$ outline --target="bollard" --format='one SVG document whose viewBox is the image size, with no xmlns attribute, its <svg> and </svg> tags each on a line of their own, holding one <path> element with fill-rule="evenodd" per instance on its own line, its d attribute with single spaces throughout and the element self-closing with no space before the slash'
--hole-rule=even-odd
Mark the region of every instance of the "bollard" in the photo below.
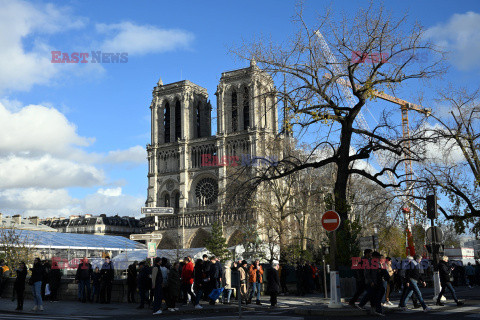
<svg viewBox="0 0 480 320">
<path fill-rule="evenodd" d="M 339 272 L 337 271 L 330 271 L 330 289 L 331 287 L 330 294 L 331 298 L 328 307 L 331 308 L 342 308 L 340 293 L 340 285 Z"/>
</svg>

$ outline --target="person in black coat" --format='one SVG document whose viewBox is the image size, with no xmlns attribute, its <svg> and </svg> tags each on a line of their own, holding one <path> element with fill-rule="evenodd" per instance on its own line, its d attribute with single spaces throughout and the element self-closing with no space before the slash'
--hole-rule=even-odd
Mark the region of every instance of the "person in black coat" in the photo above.
<svg viewBox="0 0 480 320">
<path fill-rule="evenodd" d="M 151 286 L 151 282 L 150 277 L 151 271 L 149 267 L 145 262 L 146 261 L 141 261 L 139 264 L 139 268 L 137 280 L 137 284 L 139 292 L 140 298 L 140 305 L 136 308 L 139 309 L 143 309 L 146 302 L 148 303 L 147 293 L 149 289 Z"/>
<path fill-rule="evenodd" d="M 59 288 L 62 275 L 61 271 L 56 261 L 52 261 L 52 267 L 48 275 L 48 280 L 50 292 L 50 301 L 58 301 L 57 293 Z"/>
<path fill-rule="evenodd" d="M 24 297 L 25 287 L 25 283 L 27 274 L 27 270 L 26 266 L 24 262 L 20 262 L 19 267 L 16 271 L 16 279 L 14 285 L 14 289 L 16 293 L 17 299 L 17 308 L 14 310 L 23 310 Z"/>
<path fill-rule="evenodd" d="M 111 300 L 111 296 L 112 286 L 114 278 L 114 268 L 109 256 L 106 256 L 104 264 L 102 266 L 100 273 L 100 303 L 105 303 L 109 304 Z"/>
<path fill-rule="evenodd" d="M 91 301 L 97 303 L 99 302 L 100 291 L 100 287 L 101 277 L 100 270 L 97 266 L 91 276 L 92 282 L 92 288 Z"/>
<path fill-rule="evenodd" d="M 128 290 L 127 297 L 128 303 L 135 303 L 135 295 L 137 287 L 137 266 L 138 262 L 136 260 L 134 263 L 128 266 L 127 275 L 127 282 Z"/>
<path fill-rule="evenodd" d="M 436 305 L 443 306 L 445 305 L 441 301 L 442 296 L 445 294 L 446 288 L 450 291 L 454 300 L 457 304 L 458 307 L 464 304 L 458 300 L 454 289 L 450 281 L 451 271 L 455 268 L 448 265 L 448 256 L 443 256 L 441 260 L 438 265 L 439 274 L 441 285 L 441 290 L 438 296 L 437 300 Z"/>
<path fill-rule="evenodd" d="M 271 307 L 275 307 L 277 304 L 277 299 L 278 295 L 281 291 L 280 280 L 278 272 L 279 267 L 278 263 L 273 263 L 271 268 L 268 273 L 267 278 L 267 291 L 270 296 Z"/>
<path fill-rule="evenodd" d="M 92 273 L 93 273 L 92 266 L 88 261 L 89 260 L 85 257 L 82 261 L 78 266 L 76 274 L 75 279 L 79 283 L 80 287 L 80 292 L 81 300 L 84 304 L 87 300 L 90 301 L 91 295 L 91 289 L 90 285 Z"/>
</svg>

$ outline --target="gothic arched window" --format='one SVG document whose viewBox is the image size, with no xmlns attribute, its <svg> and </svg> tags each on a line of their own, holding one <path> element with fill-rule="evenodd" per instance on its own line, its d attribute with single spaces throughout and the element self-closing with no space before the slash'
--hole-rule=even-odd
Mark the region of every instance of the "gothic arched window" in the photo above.
<svg viewBox="0 0 480 320">
<path fill-rule="evenodd" d="M 243 129 L 246 130 L 247 130 L 250 125 L 250 121 L 249 116 L 250 112 L 249 97 L 249 91 L 247 87 L 244 88 L 243 103 Z"/>
<path fill-rule="evenodd" d="M 168 102 L 166 102 L 164 109 L 164 127 L 165 133 L 164 138 L 165 136 L 165 141 L 163 142 L 167 143 L 170 142 L 170 107 Z"/>
<path fill-rule="evenodd" d="M 180 193 L 178 192 L 175 193 L 174 203 L 174 207 L 175 209 L 179 209 L 180 197 Z"/>
<path fill-rule="evenodd" d="M 175 141 L 180 138 L 181 138 L 181 108 L 180 101 L 177 100 L 175 106 Z"/>
<path fill-rule="evenodd" d="M 232 118 L 231 116 L 232 122 L 232 132 L 238 131 L 237 130 L 237 124 L 238 112 L 237 97 L 237 93 L 238 92 L 234 91 L 232 93 Z"/>
</svg>

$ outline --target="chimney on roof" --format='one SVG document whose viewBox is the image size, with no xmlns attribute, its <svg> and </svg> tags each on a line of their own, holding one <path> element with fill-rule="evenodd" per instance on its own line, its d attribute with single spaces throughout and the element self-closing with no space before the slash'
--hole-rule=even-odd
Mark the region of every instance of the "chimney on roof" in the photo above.
<svg viewBox="0 0 480 320">
<path fill-rule="evenodd" d="M 39 220 L 38 216 L 32 216 L 34 217 L 29 217 L 28 220 L 32 223 L 37 226 L 39 225 L 40 219 Z"/>
<path fill-rule="evenodd" d="M 21 216 L 19 215 L 13 215 L 12 218 L 13 222 L 19 225 L 21 224 Z"/>
<path fill-rule="evenodd" d="M 90 214 L 85 214 L 85 218 L 90 218 L 93 216 Z"/>
<path fill-rule="evenodd" d="M 76 215 L 70 215 L 69 219 L 71 220 L 76 219 L 80 216 Z"/>
</svg>

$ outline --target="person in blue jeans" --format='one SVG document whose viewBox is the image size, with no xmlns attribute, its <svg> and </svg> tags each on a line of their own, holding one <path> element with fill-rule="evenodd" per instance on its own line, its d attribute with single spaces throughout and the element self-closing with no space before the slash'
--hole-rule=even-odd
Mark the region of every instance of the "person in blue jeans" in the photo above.
<svg viewBox="0 0 480 320">
<path fill-rule="evenodd" d="M 41 258 L 35 258 L 33 268 L 31 268 L 32 274 L 31 278 L 29 279 L 29 283 L 32 287 L 32 293 L 34 300 L 34 306 L 31 311 L 43 311 L 43 304 L 41 294 L 41 288 L 43 276 L 45 271 L 40 259 Z"/>
<path fill-rule="evenodd" d="M 261 286 L 263 278 L 263 274 L 264 272 L 262 267 L 260 264 L 259 260 L 257 258 L 252 264 L 249 269 L 249 280 L 251 287 L 250 297 L 248 303 L 251 303 L 252 297 L 253 299 L 254 294 L 256 294 L 256 303 L 257 305 L 261 305 L 260 298 Z"/>
<path fill-rule="evenodd" d="M 450 291 L 454 300 L 458 306 L 462 306 L 464 302 L 460 302 L 457 297 L 454 289 L 452 285 L 450 280 L 451 276 L 451 272 L 454 268 L 448 265 L 448 256 L 443 256 L 441 261 L 439 262 L 438 267 L 440 280 L 442 288 L 438 296 L 437 300 L 436 305 L 441 306 L 445 306 L 441 301 L 442 296 L 445 294 L 446 288 Z"/>
<path fill-rule="evenodd" d="M 425 312 L 431 310 L 425 303 L 422 296 L 418 286 L 420 284 L 427 286 L 423 278 L 423 274 L 419 272 L 423 264 L 421 264 L 422 258 L 420 255 L 415 255 L 414 260 L 410 262 L 406 271 L 406 280 L 407 290 L 405 295 L 401 301 L 399 307 L 405 310 L 406 308 L 406 303 L 412 295 L 412 293 L 416 295 L 422 307 Z"/>
</svg>

